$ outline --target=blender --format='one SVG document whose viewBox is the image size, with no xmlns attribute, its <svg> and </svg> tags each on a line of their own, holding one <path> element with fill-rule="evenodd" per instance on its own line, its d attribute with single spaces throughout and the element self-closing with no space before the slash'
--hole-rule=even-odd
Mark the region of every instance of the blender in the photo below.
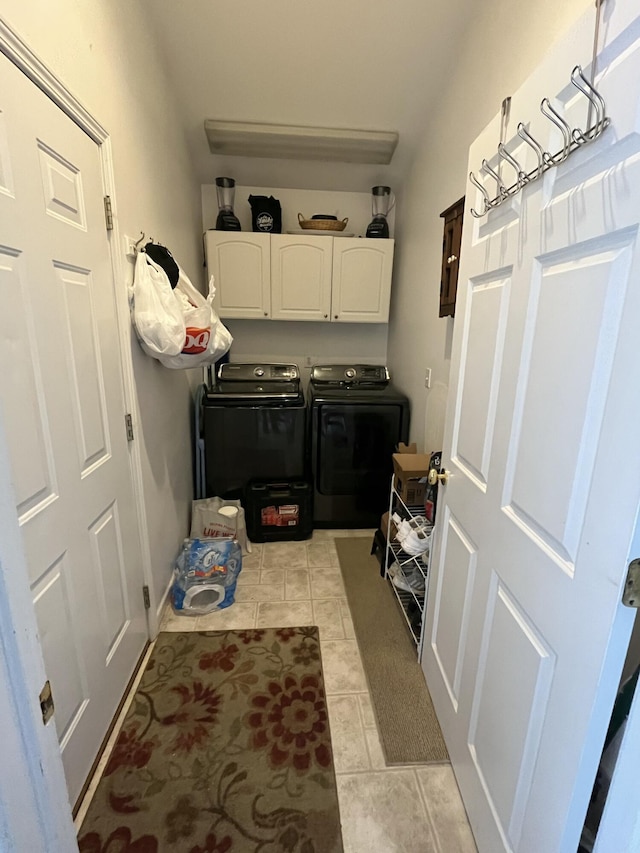
<svg viewBox="0 0 640 853">
<path fill-rule="evenodd" d="M 366 231 L 366 237 L 373 238 L 389 238 L 389 229 L 387 220 L 387 216 L 395 204 L 395 198 L 392 202 L 392 195 L 390 187 L 386 186 L 374 186 L 371 191 L 372 195 L 372 208 L 373 218 Z"/>
<path fill-rule="evenodd" d="M 233 211 L 233 207 L 235 191 L 235 179 L 227 177 L 217 177 L 215 180 L 218 205 L 219 210 L 216 222 L 216 230 L 229 231 L 240 231 L 241 227 L 240 223 Z"/>
</svg>

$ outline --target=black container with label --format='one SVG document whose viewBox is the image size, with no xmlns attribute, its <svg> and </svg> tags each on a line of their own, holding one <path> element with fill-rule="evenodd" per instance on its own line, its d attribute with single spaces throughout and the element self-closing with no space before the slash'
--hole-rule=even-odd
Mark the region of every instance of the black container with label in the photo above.
<svg viewBox="0 0 640 853">
<path fill-rule="evenodd" d="M 268 197 L 264 196 L 256 196 L 250 195 L 248 198 L 252 212 L 252 228 L 254 232 L 273 233 L 282 233 L 282 215 L 280 202 L 272 196 Z"/>
<path fill-rule="evenodd" d="M 245 514 L 248 536 L 251 541 L 258 542 L 297 540 L 307 539 L 311 536 L 313 528 L 312 503 L 312 493 L 310 483 L 305 481 L 269 482 L 261 481 L 253 481 L 248 484 L 245 502 Z"/>
</svg>

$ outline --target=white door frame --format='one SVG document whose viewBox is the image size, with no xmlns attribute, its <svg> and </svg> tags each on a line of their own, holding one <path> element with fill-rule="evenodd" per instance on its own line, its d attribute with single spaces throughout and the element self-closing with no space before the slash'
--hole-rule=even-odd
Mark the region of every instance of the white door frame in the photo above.
<svg viewBox="0 0 640 853">
<path fill-rule="evenodd" d="M 130 329 L 130 312 L 127 292 L 117 284 L 126 281 L 117 211 L 111 139 L 107 131 L 97 120 L 71 93 L 54 73 L 43 63 L 9 24 L 0 16 L 0 50 L 46 95 L 78 126 L 98 145 L 101 161 L 104 196 L 110 196 L 113 215 L 113 229 L 107 233 L 114 285 L 125 411 L 131 414 L 135 436 L 141 434 L 129 333 Z M 149 588 L 151 607 L 147 611 L 147 623 L 149 639 L 154 639 L 158 630 L 158 608 L 153 581 L 144 490 L 141 453 L 139 439 L 129 443 L 129 459 L 136 512 L 144 584 Z"/>
</svg>

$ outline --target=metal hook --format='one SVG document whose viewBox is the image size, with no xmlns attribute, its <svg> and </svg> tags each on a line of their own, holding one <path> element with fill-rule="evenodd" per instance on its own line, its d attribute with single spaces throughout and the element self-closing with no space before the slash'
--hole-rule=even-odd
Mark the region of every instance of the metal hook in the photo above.
<svg viewBox="0 0 640 853">
<path fill-rule="evenodd" d="M 141 231 L 141 235 L 139 239 L 134 243 L 134 250 L 137 252 L 139 249 L 140 244 L 145 240 L 145 235 L 143 231 Z"/>
<path fill-rule="evenodd" d="M 485 158 L 482 162 L 482 169 L 496 181 L 498 190 L 498 194 L 501 200 L 507 199 L 508 195 L 507 188 L 505 187 L 499 174 L 491 167 Z"/>
<path fill-rule="evenodd" d="M 573 130 L 573 137 L 575 141 L 581 143 L 597 137 L 602 131 L 606 125 L 604 100 L 600 94 L 584 75 L 580 65 L 576 65 L 571 74 L 571 82 L 590 102 L 589 115 L 591 112 L 591 106 L 595 109 L 596 118 L 592 133 L 590 133 L 591 128 L 587 128 L 587 137 L 583 132 L 578 129 Z"/>
<path fill-rule="evenodd" d="M 503 143 L 499 143 L 498 148 L 499 156 L 511 165 L 516 172 L 517 180 L 516 186 L 519 191 L 529 179 L 527 174 L 513 155 L 510 154 Z"/>
<path fill-rule="evenodd" d="M 490 196 L 484 186 L 476 177 L 473 172 L 469 172 L 469 181 L 482 193 L 483 199 L 483 210 L 479 213 L 472 208 L 471 209 L 472 215 L 476 218 L 480 218 L 488 212 L 491 206 Z"/>
<path fill-rule="evenodd" d="M 544 98 L 540 104 L 540 110 L 544 116 L 548 118 L 561 132 L 563 137 L 563 148 L 561 153 L 555 158 L 550 155 L 547 155 L 552 163 L 557 164 L 561 163 L 569 156 L 572 137 L 571 128 L 561 115 L 556 111 L 548 98 Z"/>
<path fill-rule="evenodd" d="M 537 168 L 536 177 L 537 178 L 542 174 L 545 160 L 545 153 L 543 148 L 533 136 L 529 133 L 524 124 L 525 123 L 520 122 L 517 127 L 517 135 L 521 138 L 533 149 L 536 155 L 538 164 Z"/>
</svg>

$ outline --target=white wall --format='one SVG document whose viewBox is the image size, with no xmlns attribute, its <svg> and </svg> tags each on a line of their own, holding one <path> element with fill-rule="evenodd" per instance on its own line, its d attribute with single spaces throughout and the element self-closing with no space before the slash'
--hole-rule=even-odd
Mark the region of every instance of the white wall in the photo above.
<svg viewBox="0 0 640 853">
<path fill-rule="evenodd" d="M 199 188 L 194 179 L 183 133 L 174 119 L 176 110 L 162 62 L 138 4 L 123 0 L 3 0 L 2 16 L 109 132 L 112 138 L 116 186 L 116 210 L 121 232 L 137 236 L 142 230 L 168 246 L 195 284 L 202 285 Z M 147 512 L 155 597 L 157 601 L 169 582 L 172 561 L 187 530 L 192 487 L 190 406 L 191 392 L 187 373 L 167 370 L 142 353 L 132 335 L 131 341 L 140 417 L 136 439 L 142 446 L 145 503 Z M 127 273 L 130 278 L 133 266 L 126 264 Z M 127 280 L 116 283 L 125 290 Z"/>
<path fill-rule="evenodd" d="M 322 363 L 362 362 L 380 364 L 386 363 L 388 325 L 384 324 L 326 323 L 260 320 L 226 320 L 225 324 L 234 336 L 230 357 L 235 361 L 283 361 L 295 363 L 300 367 L 303 381 L 308 379 L 310 365 Z M 298 229 L 297 212 L 302 212 L 306 219 L 319 212 L 350 219 L 345 230 L 362 237 L 371 219 L 371 192 L 358 193 L 292 189 L 275 187 L 236 186 L 234 211 L 240 220 L 243 230 L 252 231 L 251 210 L 248 200 L 249 195 L 272 195 L 280 201 L 283 215 L 282 232 Z M 202 213 L 204 231 L 214 227 L 218 210 L 215 185 L 202 185 Z M 394 233 L 395 210 L 389 216 L 390 234 Z"/>
<path fill-rule="evenodd" d="M 514 3 L 510 0 L 489 0 L 477 6 L 465 39 L 451 48 L 450 76 L 430 117 L 427 129 L 405 186 L 396 226 L 396 257 L 388 351 L 388 361 L 396 382 L 412 399 L 411 438 L 426 451 L 441 449 L 454 319 L 438 319 L 443 223 L 438 214 L 467 192 L 467 157 L 469 145 L 500 109 L 502 100 L 516 90 L 542 58 L 550 44 L 582 14 L 587 6 L 586 0 L 572 0 L 559 4 L 553 0 Z M 432 389 L 425 390 L 424 377 L 426 367 L 432 368 Z M 567 57 L 567 80 L 578 57 Z"/>
</svg>

